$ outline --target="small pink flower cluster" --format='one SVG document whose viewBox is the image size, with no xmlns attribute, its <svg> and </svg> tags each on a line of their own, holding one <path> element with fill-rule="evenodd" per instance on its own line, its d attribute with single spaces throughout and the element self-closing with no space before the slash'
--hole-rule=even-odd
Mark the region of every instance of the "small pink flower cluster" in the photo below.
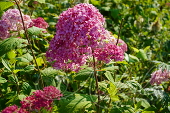
<svg viewBox="0 0 170 113">
<path fill-rule="evenodd" d="M 42 108 L 50 109 L 51 107 L 51 105 L 54 99 L 58 99 L 59 101 L 60 97 L 64 96 L 60 93 L 60 91 L 59 90 L 52 86 L 47 86 L 49 87 L 46 87 L 42 90 L 38 90 L 34 92 L 33 91 L 33 95 L 27 97 L 22 101 L 21 102 L 22 105 L 21 108 L 26 109 L 29 111 L 38 110 L 40 110 Z"/>
<path fill-rule="evenodd" d="M 155 83 L 159 85 L 159 84 L 163 83 L 161 82 L 169 81 L 170 75 L 170 71 L 169 70 L 160 68 L 160 69 L 156 71 L 151 74 L 150 84 L 152 85 L 156 84 Z"/>
<path fill-rule="evenodd" d="M 25 110 L 21 108 L 17 108 L 19 107 L 15 105 L 7 107 L 0 113 L 30 113 Z"/>
<path fill-rule="evenodd" d="M 32 23 L 33 22 L 30 26 L 31 28 L 33 26 L 45 29 L 49 27 L 48 23 L 46 22 L 45 21 L 42 17 L 38 17 L 37 19 L 32 19 Z"/>
<path fill-rule="evenodd" d="M 14 36 L 18 34 L 18 33 L 9 34 L 11 33 L 9 32 L 17 32 L 23 30 L 23 26 L 21 17 L 20 13 L 18 9 L 8 9 L 3 15 L 0 21 L 0 39 L 5 39 L 10 37 L 10 35 L 14 35 Z M 25 15 L 22 13 L 23 18 L 26 29 L 30 27 L 34 26 L 45 29 L 48 27 L 48 23 L 45 22 L 43 18 L 31 19 L 29 15 Z"/>
<path fill-rule="evenodd" d="M 46 110 L 50 110 L 52 106 L 52 101 L 53 103 L 54 99 L 58 99 L 59 100 L 63 95 L 61 93 L 56 87 L 52 86 L 47 86 L 49 87 L 44 87 L 43 90 L 38 90 L 34 92 L 33 91 L 33 95 L 26 97 L 23 101 L 19 102 L 21 103 L 21 108 L 18 108 L 16 105 L 10 106 L 6 108 L 1 112 L 4 113 L 14 113 L 12 112 L 21 113 L 26 113 L 35 111 L 40 110 L 43 108 L 48 109 Z"/>
<path fill-rule="evenodd" d="M 111 58 L 112 59 L 117 60 L 123 60 L 124 56 L 124 51 L 128 50 L 127 49 L 127 46 L 124 42 L 121 50 L 121 46 L 119 47 L 114 43 L 107 43 L 103 40 L 108 40 L 111 36 L 107 30 L 103 27 L 105 20 L 98 10 L 93 5 L 85 3 L 81 3 L 71 8 L 70 8 L 66 11 L 65 11 L 61 14 L 60 14 L 58 22 L 56 26 L 57 31 L 55 36 L 50 42 L 50 46 L 47 52 L 46 51 L 47 60 L 50 62 L 56 61 L 51 65 L 55 68 L 60 69 L 78 71 L 80 70 L 80 66 L 81 66 L 86 63 L 86 61 L 88 57 L 93 55 L 99 60 L 109 62 Z M 92 50 L 94 50 L 95 54 L 92 54 Z M 122 43 L 124 41 L 120 42 L 118 43 Z M 111 53 L 106 53 L 106 52 L 110 52 Z M 113 50 L 108 50 L 111 49 Z"/>
<path fill-rule="evenodd" d="M 110 61 L 110 59 L 115 59 L 115 61 L 122 61 L 124 58 L 124 53 L 120 47 L 113 44 L 107 44 L 102 48 L 98 48 L 94 50 L 94 55 L 97 59 L 101 61 L 106 61 L 104 62 L 109 63 Z"/>
</svg>

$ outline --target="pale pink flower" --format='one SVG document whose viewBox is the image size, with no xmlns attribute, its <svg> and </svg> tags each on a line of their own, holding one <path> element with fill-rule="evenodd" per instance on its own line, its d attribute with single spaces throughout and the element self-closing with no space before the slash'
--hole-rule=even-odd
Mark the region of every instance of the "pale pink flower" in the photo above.
<svg viewBox="0 0 170 113">
<path fill-rule="evenodd" d="M 0 39 L 5 39 L 9 37 L 10 35 L 8 30 L 11 26 L 5 21 L 4 20 L 0 20 Z"/>
<path fill-rule="evenodd" d="M 160 68 L 160 69 L 156 71 L 151 74 L 151 78 L 150 81 L 151 85 L 155 84 L 159 84 L 158 85 L 162 83 L 162 82 L 169 81 L 170 75 L 170 71 L 169 70 Z"/>
<path fill-rule="evenodd" d="M 18 31 L 23 30 L 22 20 L 21 17 L 20 13 L 18 9 L 9 9 L 3 14 L 2 19 L 2 20 L 6 21 L 10 26 L 9 30 L 12 31 Z M 23 18 L 25 25 L 26 28 L 28 28 L 30 24 L 31 22 L 32 24 L 32 21 L 30 17 L 31 16 L 25 15 L 22 13 Z"/>
</svg>

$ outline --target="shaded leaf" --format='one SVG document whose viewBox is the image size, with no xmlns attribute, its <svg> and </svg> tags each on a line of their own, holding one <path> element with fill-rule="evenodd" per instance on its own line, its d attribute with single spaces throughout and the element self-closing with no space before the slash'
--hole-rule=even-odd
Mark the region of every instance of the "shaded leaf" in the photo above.
<svg viewBox="0 0 170 113">
<path fill-rule="evenodd" d="M 10 67 L 11 67 L 8 61 L 4 59 L 2 59 L 2 63 L 6 69 L 7 68 L 10 72 L 11 71 Z"/>
<path fill-rule="evenodd" d="M 82 70 L 81 70 L 78 72 L 75 78 L 75 80 L 81 80 L 82 81 L 87 80 L 87 78 L 91 76 L 93 73 L 93 69 L 90 67 L 87 68 Z"/>
<path fill-rule="evenodd" d="M 18 82 L 18 78 L 17 77 L 13 75 L 9 75 L 8 78 L 9 81 L 14 83 L 17 84 Z"/>
<path fill-rule="evenodd" d="M 29 34 L 34 35 L 39 35 L 44 33 L 41 31 L 45 31 L 45 29 L 39 28 L 34 26 L 32 27 L 27 29 Z"/>
<path fill-rule="evenodd" d="M 15 58 L 19 61 L 24 62 L 30 63 L 29 62 L 33 60 L 33 57 L 28 53 L 24 54 L 23 56 Z"/>
<path fill-rule="evenodd" d="M 0 78 L 0 83 L 6 83 L 7 81 L 5 78 L 1 77 Z"/>
<path fill-rule="evenodd" d="M 85 109 L 91 107 L 93 103 L 94 102 L 95 102 L 97 98 L 96 96 L 88 95 L 78 94 L 76 94 L 73 96 L 74 95 L 68 96 L 68 100 L 67 98 L 65 99 L 61 99 L 59 102 L 61 106 L 60 110 L 59 108 L 60 113 L 71 113 L 84 112 Z"/>
<path fill-rule="evenodd" d="M 47 67 L 49 68 L 45 68 L 44 70 L 41 70 L 42 75 L 44 76 L 51 77 L 55 77 L 56 74 L 57 76 L 58 72 L 57 70 L 52 68 L 53 67 Z"/>
<path fill-rule="evenodd" d="M 8 38 L 4 40 L 0 43 L 0 56 L 4 55 L 6 53 L 17 48 L 20 48 L 25 46 L 27 45 L 23 43 L 27 43 L 27 40 L 18 38 Z"/>
<path fill-rule="evenodd" d="M 26 82 L 25 81 L 22 85 L 22 87 L 23 93 L 29 95 L 31 91 L 31 86 Z"/>
</svg>

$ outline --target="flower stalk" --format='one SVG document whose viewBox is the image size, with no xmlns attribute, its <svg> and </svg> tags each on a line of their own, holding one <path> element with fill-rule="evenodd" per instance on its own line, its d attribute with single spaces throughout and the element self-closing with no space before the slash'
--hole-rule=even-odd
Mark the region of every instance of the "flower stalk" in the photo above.
<svg viewBox="0 0 170 113">
<path fill-rule="evenodd" d="M 33 56 L 33 58 L 35 62 L 37 68 L 40 76 L 40 78 L 39 82 L 40 82 L 42 87 L 44 87 L 44 85 L 40 71 L 40 69 L 36 60 L 35 54 L 34 54 L 31 42 L 31 40 L 28 36 L 28 34 L 27 30 L 25 26 L 24 20 L 22 14 L 21 9 L 18 2 L 16 1 L 18 0 L 14 0 L 17 6 L 20 13 L 21 18 L 23 27 L 25 34 L 26 39 L 28 40 L 28 44 L 30 47 L 31 52 Z"/>
<path fill-rule="evenodd" d="M 99 88 L 97 75 L 96 68 L 95 56 L 93 54 L 94 54 L 94 50 L 92 48 L 92 50 L 93 64 L 94 75 L 95 79 L 96 87 L 98 97 L 98 101 L 96 105 L 97 111 L 97 113 L 101 112 L 100 111 L 100 97 Z"/>
</svg>

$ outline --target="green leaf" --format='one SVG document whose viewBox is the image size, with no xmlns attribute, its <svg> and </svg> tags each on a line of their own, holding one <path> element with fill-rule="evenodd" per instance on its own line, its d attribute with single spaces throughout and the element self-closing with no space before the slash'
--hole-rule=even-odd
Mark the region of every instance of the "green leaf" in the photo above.
<svg viewBox="0 0 170 113">
<path fill-rule="evenodd" d="M 44 82 L 45 82 L 47 86 L 55 86 L 56 88 L 56 83 L 54 79 L 55 78 L 44 76 L 42 78 Z"/>
<path fill-rule="evenodd" d="M 107 71 L 104 73 L 107 78 L 110 82 L 114 83 L 114 81 L 113 77 L 109 71 Z"/>
<path fill-rule="evenodd" d="M 18 99 L 22 101 L 25 97 L 26 99 L 26 96 L 22 94 L 20 94 L 19 96 L 18 94 Z"/>
<path fill-rule="evenodd" d="M 58 74 L 58 70 L 51 68 L 53 67 L 49 67 L 47 68 L 46 68 L 43 70 L 41 72 L 43 76 L 52 77 L 56 77 L 54 76 Z"/>
<path fill-rule="evenodd" d="M 96 96 L 90 95 L 77 94 L 68 96 L 65 97 L 69 97 L 65 99 L 61 99 L 59 102 L 61 106 L 61 108 L 59 110 L 60 113 L 77 113 L 79 112 L 84 113 L 85 109 L 86 109 L 92 106 L 93 102 L 95 102 L 97 98 Z"/>
<path fill-rule="evenodd" d="M 23 69 L 27 71 L 30 70 L 28 71 L 33 70 L 34 70 L 35 66 L 34 68 L 34 65 L 29 65 Z"/>
<path fill-rule="evenodd" d="M 94 0 L 90 0 L 92 4 L 100 6 L 101 2 L 101 1 Z"/>
<path fill-rule="evenodd" d="M 137 108 L 139 108 L 141 106 L 145 108 L 149 108 L 150 106 L 150 105 L 147 100 L 146 100 L 142 98 L 136 98 L 137 103 L 138 101 Z"/>
<path fill-rule="evenodd" d="M 7 68 L 10 72 L 11 71 L 10 67 L 11 67 L 9 62 L 7 60 L 0 58 L 2 59 L 2 63 L 6 69 Z"/>
<path fill-rule="evenodd" d="M 139 62 L 139 59 L 135 56 L 129 54 L 129 62 Z"/>
<path fill-rule="evenodd" d="M 28 62 L 31 62 L 33 59 L 33 57 L 28 53 L 24 54 L 23 56 L 15 58 L 19 61 L 24 62 L 30 63 Z"/>
<path fill-rule="evenodd" d="M 150 51 L 150 46 L 148 46 L 144 48 L 144 52 L 146 53 L 149 49 Z"/>
<path fill-rule="evenodd" d="M 113 18 L 117 18 L 119 13 L 119 9 L 111 9 L 110 12 L 111 10 L 111 15 Z"/>
<path fill-rule="evenodd" d="M 45 3 L 45 0 L 33 0 L 36 1 L 40 3 Z"/>
<path fill-rule="evenodd" d="M 2 11 L 14 5 L 14 3 L 10 2 L 0 2 L 0 11 Z"/>
<path fill-rule="evenodd" d="M 155 111 L 144 111 L 141 113 L 155 113 Z"/>
<path fill-rule="evenodd" d="M 5 53 L 9 53 L 8 52 L 17 48 L 20 48 L 25 46 L 27 45 L 23 43 L 27 43 L 27 40 L 18 38 L 8 38 L 4 40 L 0 43 L 0 56 L 4 55 Z"/>
<path fill-rule="evenodd" d="M 31 86 L 26 82 L 25 81 L 22 85 L 22 87 L 23 93 L 29 95 L 31 91 Z"/>
<path fill-rule="evenodd" d="M 36 63 L 37 61 L 38 66 L 42 66 L 44 63 L 44 61 L 42 57 L 38 57 L 40 58 L 36 58 Z"/>
<path fill-rule="evenodd" d="M 1 77 L 0 78 L 0 83 L 6 83 L 7 81 L 5 78 Z"/>
<path fill-rule="evenodd" d="M 110 87 L 108 88 L 107 89 L 110 97 L 112 101 L 119 101 L 119 99 L 117 95 L 115 94 L 117 94 L 117 90 L 116 86 L 112 83 L 110 83 Z"/>
<path fill-rule="evenodd" d="M 143 60 L 148 60 L 146 53 L 143 49 L 140 49 L 137 55 L 137 57 L 142 59 Z"/>
<path fill-rule="evenodd" d="M 79 80 L 82 81 L 87 80 L 87 78 L 91 76 L 92 74 L 93 76 L 93 69 L 90 67 L 87 68 L 82 70 L 81 70 L 78 72 L 75 78 L 75 80 Z"/>
<path fill-rule="evenodd" d="M 134 47 L 131 47 L 132 50 L 136 53 L 140 52 L 138 51 L 140 50 Z"/>
<path fill-rule="evenodd" d="M 115 65 L 108 67 L 102 69 L 102 70 L 107 71 L 113 71 L 119 69 L 119 67 L 117 66 L 113 66 Z"/>
<path fill-rule="evenodd" d="M 18 83 L 18 79 L 17 76 L 11 75 L 8 76 L 9 81 L 14 83 L 17 84 Z"/>
<path fill-rule="evenodd" d="M 28 73 L 34 70 L 35 66 L 34 68 L 34 65 L 29 65 L 25 67 L 24 70 L 24 71 Z"/>
<path fill-rule="evenodd" d="M 7 57 L 10 59 L 14 59 L 16 56 L 17 55 L 15 51 L 13 50 L 12 50 L 7 53 Z"/>
<path fill-rule="evenodd" d="M 44 33 L 41 31 L 45 31 L 45 29 L 39 28 L 34 26 L 32 27 L 27 29 L 29 34 L 34 35 L 39 35 Z"/>
</svg>

